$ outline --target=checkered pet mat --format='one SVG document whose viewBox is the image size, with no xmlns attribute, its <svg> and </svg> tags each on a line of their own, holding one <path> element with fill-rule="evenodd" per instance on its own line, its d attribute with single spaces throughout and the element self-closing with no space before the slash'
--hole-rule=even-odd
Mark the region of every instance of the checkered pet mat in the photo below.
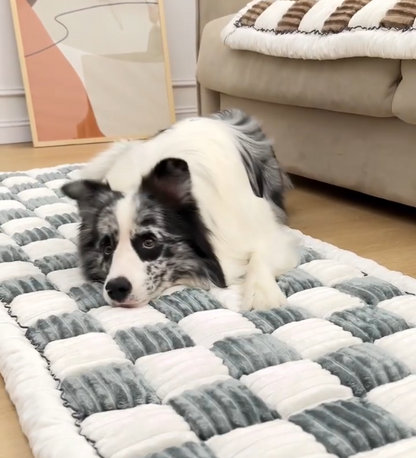
<svg viewBox="0 0 416 458">
<path fill-rule="evenodd" d="M 162 298 L 143 308 L 130 310 L 109 308 L 103 299 L 100 285 L 85 283 L 77 267 L 76 236 L 78 217 L 75 203 L 61 196 L 60 187 L 69 178 L 76 176 L 77 166 L 0 175 L 0 298 L 5 307 L 0 307 L 0 368 L 35 456 L 45 458 L 246 458 L 323 458 L 338 457 L 383 458 L 416 456 L 416 297 L 403 291 L 416 292 L 416 282 L 349 253 L 300 235 L 305 243 L 301 265 L 277 281 L 288 298 L 288 305 L 279 309 L 238 313 L 227 310 L 209 294 L 199 290 L 185 290 Z"/>
</svg>

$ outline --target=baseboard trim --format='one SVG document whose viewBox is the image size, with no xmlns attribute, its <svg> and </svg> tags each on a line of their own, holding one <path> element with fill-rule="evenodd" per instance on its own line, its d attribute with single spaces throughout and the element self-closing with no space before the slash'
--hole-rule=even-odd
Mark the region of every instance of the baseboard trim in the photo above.
<svg viewBox="0 0 416 458">
<path fill-rule="evenodd" d="M 189 107 L 183 106 L 185 107 L 179 107 L 175 109 L 175 113 L 178 121 L 185 118 L 192 117 L 196 117 L 197 115 L 197 107 L 195 106 L 187 106 Z"/>
<path fill-rule="evenodd" d="M 0 97 L 6 97 L 25 96 L 25 91 L 23 87 L 17 87 L 15 88 L 0 88 Z M 178 80 L 172 80 L 172 88 L 192 88 L 196 87 L 196 80 L 192 79 L 182 79 Z"/>
<path fill-rule="evenodd" d="M 183 80 L 173 80 L 172 83 L 172 87 L 175 88 L 195 88 L 196 86 L 196 80 L 192 79 L 185 79 Z"/>
<path fill-rule="evenodd" d="M 30 125 L 29 119 L 22 119 L 18 120 L 0 120 L 0 129 L 12 128 L 19 127 L 26 127 Z M 197 111 L 197 106 L 184 106 L 175 108 L 175 113 L 182 116 L 187 115 L 196 115 Z"/>
<path fill-rule="evenodd" d="M 0 128 L 15 127 L 28 126 L 29 124 L 29 119 L 22 119 L 20 120 L 0 120 Z M 188 114 L 192 114 L 197 112 L 197 107 L 195 106 L 186 106 L 182 107 L 178 107 L 175 109 L 175 113 L 183 115 Z"/>
<path fill-rule="evenodd" d="M 21 119 L 19 120 L 12 120 L 8 121 L 0 120 L 0 144 L 10 144 L 17 143 L 30 142 L 32 139 L 29 121 L 28 119 Z"/>
<path fill-rule="evenodd" d="M 0 144 L 10 144 L 15 143 L 28 142 L 32 140 L 31 135 L 29 119 L 19 119 L 17 120 L 0 120 Z M 189 117 L 197 117 L 197 106 L 184 106 L 175 108 L 176 119 L 179 120 Z"/>
<path fill-rule="evenodd" d="M 14 128 L 17 127 L 26 127 L 30 125 L 29 119 L 23 119 L 19 120 L 0 120 L 0 129 Z"/>
<path fill-rule="evenodd" d="M 25 92 L 23 88 L 0 88 L 0 97 L 11 97 L 24 96 L 25 94 Z"/>
</svg>

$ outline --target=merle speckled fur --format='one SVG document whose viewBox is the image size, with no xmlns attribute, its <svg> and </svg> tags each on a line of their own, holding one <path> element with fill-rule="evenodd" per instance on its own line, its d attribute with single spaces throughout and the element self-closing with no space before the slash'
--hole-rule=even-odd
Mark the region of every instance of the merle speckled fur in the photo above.
<svg viewBox="0 0 416 458">
<path fill-rule="evenodd" d="M 143 178 L 141 185 L 134 197 L 134 218 L 132 222 L 131 243 L 137 254 L 145 264 L 147 279 L 146 286 L 149 297 L 156 296 L 173 284 L 193 284 L 208 288 L 210 283 L 220 287 L 226 287 L 223 271 L 209 241 L 207 229 L 202 221 L 197 204 L 191 193 L 191 176 L 186 162 L 178 159 L 168 159 L 160 162 L 148 176 Z M 77 200 L 81 218 L 79 237 L 79 250 L 82 268 L 85 276 L 91 280 L 104 282 L 109 272 L 111 264 L 111 257 L 106 257 L 104 252 L 106 244 L 110 239 L 112 247 L 117 247 L 119 234 L 118 224 L 115 212 L 117 202 L 125 197 L 122 193 L 114 191 L 106 184 L 88 180 L 79 180 L 64 185 L 63 192 L 71 198 Z M 142 242 L 151 238 L 156 246 L 150 250 L 144 250 Z"/>
<path fill-rule="evenodd" d="M 111 259 L 106 259 L 104 255 L 102 243 L 103 236 L 109 234 L 116 239 L 118 235 L 118 224 L 114 212 L 117 201 L 123 197 L 122 193 L 111 190 L 108 184 L 90 180 L 80 180 L 65 184 L 62 189 L 65 195 L 77 201 L 81 220 L 78 239 L 78 249 L 80 256 L 81 267 L 84 275 L 88 280 L 93 281 L 104 282 L 107 276 L 111 263 Z"/>
</svg>

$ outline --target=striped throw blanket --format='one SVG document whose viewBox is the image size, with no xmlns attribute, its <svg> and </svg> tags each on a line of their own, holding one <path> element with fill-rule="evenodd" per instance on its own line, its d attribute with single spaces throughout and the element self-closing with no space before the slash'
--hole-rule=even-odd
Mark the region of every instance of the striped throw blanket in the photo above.
<svg viewBox="0 0 416 458">
<path fill-rule="evenodd" d="M 416 59 L 416 0 L 254 0 L 241 10 L 222 31 L 222 39 L 225 45 L 232 49 L 251 51 L 273 56 L 302 59 L 327 60 L 355 57 L 376 57 L 394 59 Z"/>
</svg>

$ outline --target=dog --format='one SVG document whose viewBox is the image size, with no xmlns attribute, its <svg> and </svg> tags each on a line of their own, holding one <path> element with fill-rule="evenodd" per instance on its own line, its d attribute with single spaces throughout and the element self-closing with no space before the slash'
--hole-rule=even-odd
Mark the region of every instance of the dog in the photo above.
<svg viewBox="0 0 416 458">
<path fill-rule="evenodd" d="M 211 291 L 218 298 L 223 298 L 228 308 L 243 310 L 262 310 L 282 306 L 287 299 L 276 282 L 277 277 L 297 266 L 299 258 L 296 242 L 285 228 L 287 217 L 284 204 L 286 191 L 292 187 L 290 179 L 280 166 L 271 144 L 256 119 L 239 110 L 222 110 L 210 116 L 184 119 L 145 141 L 118 142 L 94 158 L 81 170 L 79 178 L 65 184 L 61 189 L 66 196 L 77 201 L 81 220 L 78 243 L 82 271 L 87 279 L 104 283 L 104 296 L 114 306 L 133 307 L 145 305 L 166 292 L 185 287 L 196 287 Z"/>
</svg>

